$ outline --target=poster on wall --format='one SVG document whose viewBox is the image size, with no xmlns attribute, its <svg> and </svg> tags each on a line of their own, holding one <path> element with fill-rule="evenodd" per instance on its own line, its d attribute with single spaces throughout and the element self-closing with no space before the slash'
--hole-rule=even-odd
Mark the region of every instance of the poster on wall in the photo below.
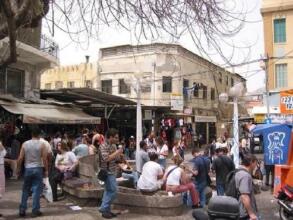
<svg viewBox="0 0 293 220">
<path fill-rule="evenodd" d="M 280 110 L 281 114 L 293 114 L 293 88 L 292 90 L 282 91 L 280 93 Z"/>
<path fill-rule="evenodd" d="M 180 94 L 171 94 L 170 98 L 171 100 L 170 99 L 171 105 L 171 110 L 183 111 L 184 107 L 183 96 Z"/>
<path fill-rule="evenodd" d="M 285 125 L 276 125 L 271 124 L 267 125 L 258 125 L 253 131 L 253 133 L 258 133 L 262 135 L 263 136 L 264 154 L 264 160 L 265 164 L 269 165 L 280 164 L 287 164 L 288 160 L 289 148 L 291 132 L 291 128 L 289 126 Z"/>
</svg>

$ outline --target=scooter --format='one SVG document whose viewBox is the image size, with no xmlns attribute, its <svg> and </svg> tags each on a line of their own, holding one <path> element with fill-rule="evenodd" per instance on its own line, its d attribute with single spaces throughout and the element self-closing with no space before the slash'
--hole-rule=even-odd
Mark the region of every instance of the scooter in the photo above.
<svg viewBox="0 0 293 220">
<path fill-rule="evenodd" d="M 286 185 L 282 187 L 277 197 L 278 201 L 279 206 L 280 205 L 279 211 L 280 219 L 283 220 L 293 220 L 293 187 L 288 185 Z"/>
</svg>

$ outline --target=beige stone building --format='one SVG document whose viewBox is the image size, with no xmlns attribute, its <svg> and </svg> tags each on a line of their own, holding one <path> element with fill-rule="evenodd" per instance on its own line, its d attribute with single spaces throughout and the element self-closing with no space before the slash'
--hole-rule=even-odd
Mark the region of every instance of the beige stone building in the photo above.
<svg viewBox="0 0 293 220">
<path fill-rule="evenodd" d="M 85 64 L 61 67 L 49 70 L 42 75 L 41 87 L 45 89 L 66 88 L 70 87 L 68 82 L 73 82 L 74 87 L 85 87 L 86 80 L 92 80 L 92 87 L 107 93 L 124 97 L 136 101 L 137 95 L 135 90 L 136 86 L 136 77 L 140 78 L 142 83 L 141 94 L 141 101 L 143 105 L 144 124 L 148 123 L 154 125 L 157 130 L 162 117 L 174 118 L 177 119 L 182 118 L 185 122 L 190 124 L 197 133 L 203 135 L 206 142 L 211 140 L 214 135 L 223 133 L 228 128 L 222 125 L 224 122 L 231 121 L 232 106 L 220 104 L 218 98 L 219 94 L 227 91 L 236 83 L 245 81 L 240 75 L 231 73 L 220 67 L 204 59 L 179 45 L 171 44 L 153 43 L 155 44 L 141 45 L 137 46 L 127 45 L 109 47 L 100 49 L 98 66 L 91 64 Z M 92 67 L 85 68 L 85 66 L 92 65 Z M 57 83 L 64 84 L 58 87 Z"/>
<path fill-rule="evenodd" d="M 278 91 L 287 89 L 293 87 L 293 58 L 292 60 L 293 52 L 293 30 L 291 26 L 293 22 L 293 0 L 263 0 L 261 11 L 263 17 L 264 29 L 265 53 L 267 53 L 270 58 L 268 64 L 268 73 L 269 89 Z"/>
<path fill-rule="evenodd" d="M 42 74 L 41 79 L 41 88 L 51 90 L 49 89 L 72 88 L 81 88 L 85 87 L 92 88 L 97 88 L 97 84 L 99 79 L 99 75 L 97 71 L 97 63 L 89 63 L 87 59 L 87 62 L 76 65 L 62 66 L 58 67 L 48 70 Z"/>
</svg>

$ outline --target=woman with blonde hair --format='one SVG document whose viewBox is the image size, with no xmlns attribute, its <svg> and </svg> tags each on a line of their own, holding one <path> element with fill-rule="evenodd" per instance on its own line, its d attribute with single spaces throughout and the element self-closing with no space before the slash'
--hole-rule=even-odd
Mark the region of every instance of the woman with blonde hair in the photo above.
<svg viewBox="0 0 293 220">
<path fill-rule="evenodd" d="M 199 196 L 194 184 L 190 181 L 190 179 L 186 173 L 185 168 L 182 164 L 183 160 L 179 155 L 175 155 L 172 159 L 174 163 L 174 165 L 172 165 L 167 169 L 163 178 L 163 179 L 166 183 L 166 190 L 167 192 L 171 192 L 175 194 L 189 191 L 190 193 L 193 205 L 192 207 L 194 208 L 198 207 L 199 203 Z"/>
</svg>

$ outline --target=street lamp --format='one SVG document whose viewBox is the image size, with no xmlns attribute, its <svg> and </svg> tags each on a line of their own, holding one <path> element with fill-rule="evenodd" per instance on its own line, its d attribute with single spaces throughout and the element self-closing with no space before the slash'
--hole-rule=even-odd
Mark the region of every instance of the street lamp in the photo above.
<svg viewBox="0 0 293 220">
<path fill-rule="evenodd" d="M 141 89 L 142 87 L 146 87 L 150 83 L 148 79 L 145 79 L 149 77 L 145 75 L 141 72 L 137 72 L 130 78 L 126 78 L 124 81 L 124 82 L 132 87 L 136 93 L 137 97 L 136 114 L 136 163 L 138 159 L 138 156 L 137 156 L 140 149 L 140 145 L 139 144 L 142 139 L 142 118 L 141 99 Z"/>
<path fill-rule="evenodd" d="M 234 138 L 232 149 L 231 147 L 231 151 L 233 155 L 233 160 L 236 168 L 240 167 L 239 166 L 239 140 L 238 121 L 238 101 L 239 97 L 243 94 L 244 88 L 243 84 L 241 83 L 237 83 L 229 90 L 229 94 L 225 93 L 221 93 L 219 96 L 219 101 L 224 103 L 228 103 L 228 100 L 229 96 L 233 98 L 233 140 Z"/>
</svg>

